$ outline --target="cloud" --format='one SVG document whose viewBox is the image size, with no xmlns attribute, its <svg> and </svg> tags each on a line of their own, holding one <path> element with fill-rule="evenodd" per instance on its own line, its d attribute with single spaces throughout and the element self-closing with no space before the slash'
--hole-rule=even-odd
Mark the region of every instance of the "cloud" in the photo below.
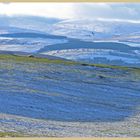
<svg viewBox="0 0 140 140">
<path fill-rule="evenodd" d="M 92 4 L 80 4 L 78 9 L 77 10 L 77 14 L 74 15 L 81 18 L 83 17 L 88 18 L 103 18 L 114 19 L 118 19 L 135 20 L 140 20 L 140 4 L 133 3 L 129 4 L 131 3 L 94 3 Z"/>
<path fill-rule="evenodd" d="M 110 19 L 129 20 L 136 20 L 134 21 L 140 20 L 140 4 L 138 3 L 8 3 L 5 4 L 1 3 L 0 6 L 0 14 L 9 15 L 29 15 L 44 16 L 49 17 L 64 18 L 68 19 L 75 18 L 88 18 L 92 19 L 99 18 Z"/>
<path fill-rule="evenodd" d="M 0 14 L 2 15 L 6 15 L 10 16 L 15 15 L 26 15 L 43 16 L 49 17 L 64 18 L 72 18 L 74 14 L 72 8 L 73 10 L 73 5 L 72 3 L 68 4 L 62 3 L 11 3 L 7 4 L 9 3 L 4 4 L 6 3 L 1 3 L 0 6 Z"/>
</svg>

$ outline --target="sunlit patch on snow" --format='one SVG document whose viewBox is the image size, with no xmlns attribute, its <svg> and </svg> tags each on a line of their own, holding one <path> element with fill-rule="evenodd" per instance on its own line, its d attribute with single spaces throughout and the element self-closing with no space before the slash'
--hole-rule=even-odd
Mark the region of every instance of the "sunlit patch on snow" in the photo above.
<svg viewBox="0 0 140 140">
<path fill-rule="evenodd" d="M 53 51 L 45 52 L 42 54 L 46 54 L 55 56 L 64 58 L 74 60 L 79 60 L 93 62 L 94 61 L 97 59 L 99 60 L 97 61 L 104 61 L 102 60 L 111 61 L 122 61 L 122 62 L 130 64 L 137 63 L 139 64 L 140 62 L 140 58 L 138 54 L 137 55 L 138 51 L 131 53 L 129 53 L 117 51 L 106 49 L 84 49 L 80 48 L 82 49 L 73 49 L 61 50 L 57 50 Z"/>
<path fill-rule="evenodd" d="M 57 44 L 65 43 L 68 41 L 65 39 L 36 39 L 38 40 L 29 38 L 26 39 L 22 38 L 18 39 L 8 38 L 2 38 L 4 37 L 0 38 L 0 50 L 7 51 L 15 51 L 26 52 L 33 53 L 38 51 L 45 46 Z"/>
</svg>

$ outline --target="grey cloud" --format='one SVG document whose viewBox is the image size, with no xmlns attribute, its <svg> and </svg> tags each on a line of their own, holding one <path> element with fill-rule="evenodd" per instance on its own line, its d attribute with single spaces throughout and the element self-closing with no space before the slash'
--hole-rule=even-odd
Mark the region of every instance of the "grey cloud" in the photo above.
<svg viewBox="0 0 140 140">
<path fill-rule="evenodd" d="M 96 3 L 91 3 L 87 4 L 80 4 L 76 6 L 75 7 L 75 12 L 76 10 L 75 17 L 79 17 L 83 18 L 81 17 L 90 18 L 108 18 L 119 19 L 136 20 L 140 20 L 140 4 L 138 3 L 104 3 L 100 4 Z"/>
</svg>

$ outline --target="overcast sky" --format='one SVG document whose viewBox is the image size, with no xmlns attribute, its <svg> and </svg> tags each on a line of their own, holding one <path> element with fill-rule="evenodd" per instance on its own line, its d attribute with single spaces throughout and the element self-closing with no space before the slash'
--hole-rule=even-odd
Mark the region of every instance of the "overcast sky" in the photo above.
<svg viewBox="0 0 140 140">
<path fill-rule="evenodd" d="M 31 15 L 42 16 L 60 18 L 64 18 L 68 19 L 75 18 L 90 18 L 94 19 L 95 18 L 114 19 L 127 20 L 140 21 L 140 4 L 138 3 L 0 3 L 0 15 L 22 15 Z"/>
</svg>

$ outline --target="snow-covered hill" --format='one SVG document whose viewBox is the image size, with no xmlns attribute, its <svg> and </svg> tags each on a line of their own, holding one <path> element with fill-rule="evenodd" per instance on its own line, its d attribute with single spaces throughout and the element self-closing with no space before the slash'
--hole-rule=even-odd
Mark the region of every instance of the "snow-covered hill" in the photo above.
<svg viewBox="0 0 140 140">
<path fill-rule="evenodd" d="M 127 40 L 133 38 L 137 38 L 139 39 L 140 35 L 140 23 L 133 23 L 129 21 L 111 21 L 86 19 L 82 19 L 80 20 L 68 20 L 59 22 L 55 24 L 53 29 L 52 29 L 54 34 L 65 35 L 69 37 L 82 39 L 86 39 L 92 41 L 98 41 L 102 40 L 106 41 L 110 40 L 115 41 Z"/>
<path fill-rule="evenodd" d="M 64 20 L 52 18 L 48 18 L 31 16 L 14 16 L 10 17 L 6 16 L 0 16 L 0 50 L 16 51 L 47 54 L 68 59 L 79 61 L 84 61 L 90 63 L 105 63 L 109 64 L 135 66 L 140 66 L 140 59 L 139 55 L 140 53 L 140 23 L 136 23 L 128 21 L 119 21 L 98 19 L 82 19 Z"/>
<path fill-rule="evenodd" d="M 49 18 L 38 17 L 30 16 L 15 16 L 11 17 L 7 16 L 0 16 L 0 50 L 14 51 L 29 52 L 35 53 L 42 48 L 47 45 L 56 44 L 67 42 L 67 41 L 66 37 L 62 36 L 51 35 L 49 32 L 49 28 L 55 23 L 60 21 L 59 19 Z"/>
</svg>

